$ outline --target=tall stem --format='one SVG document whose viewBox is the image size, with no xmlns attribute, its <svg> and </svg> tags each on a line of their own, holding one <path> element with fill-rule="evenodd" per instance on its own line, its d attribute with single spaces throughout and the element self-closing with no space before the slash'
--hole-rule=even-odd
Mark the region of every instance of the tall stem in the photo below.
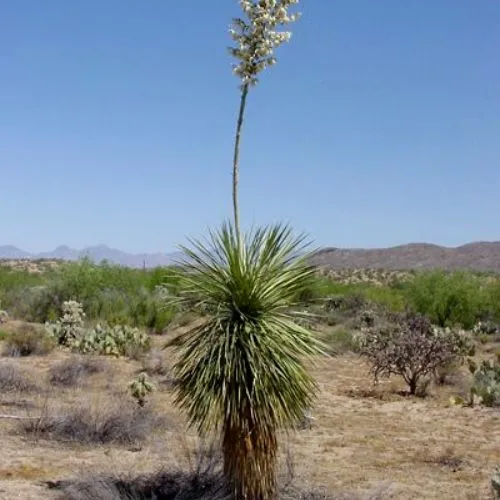
<svg viewBox="0 0 500 500">
<path fill-rule="evenodd" d="M 241 241 L 240 221 L 239 214 L 239 200 L 238 195 L 239 173 L 239 156 L 241 133 L 242 128 L 247 97 L 249 89 L 249 84 L 244 84 L 242 88 L 239 112 L 236 130 L 235 143 L 234 147 L 233 168 L 233 204 L 234 222 L 237 239 L 240 244 Z"/>
</svg>

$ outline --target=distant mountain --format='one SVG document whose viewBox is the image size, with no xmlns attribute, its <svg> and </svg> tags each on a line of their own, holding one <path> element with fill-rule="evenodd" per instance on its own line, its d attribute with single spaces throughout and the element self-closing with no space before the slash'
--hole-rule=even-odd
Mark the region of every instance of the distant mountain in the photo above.
<svg viewBox="0 0 500 500">
<path fill-rule="evenodd" d="M 11 259 L 18 259 L 29 258 L 30 254 L 14 246 L 10 245 L 0 246 L 0 258 Z"/>
<path fill-rule="evenodd" d="M 50 252 L 30 253 L 10 245 L 0 246 L 0 259 L 58 259 L 72 261 L 85 257 L 89 258 L 95 262 L 107 261 L 129 267 L 141 267 L 144 265 L 149 268 L 159 266 L 164 266 L 173 264 L 180 256 L 179 252 L 167 254 L 160 253 L 146 254 L 132 254 L 128 253 L 102 245 L 87 247 L 81 250 L 73 249 L 67 246 L 60 246 Z"/>
<path fill-rule="evenodd" d="M 449 270 L 462 269 L 500 272 L 500 242 L 476 242 L 453 248 L 423 243 L 415 243 L 388 248 L 374 249 L 355 249 L 325 248 L 319 251 L 313 256 L 312 261 L 316 265 L 333 269 L 358 268 L 385 269 L 389 270 L 422 269 L 440 268 Z M 149 268 L 174 264 L 181 256 L 180 252 L 173 253 L 131 254 L 102 245 L 87 247 L 80 250 L 70 248 L 66 246 L 60 246 L 51 252 L 32 254 L 10 245 L 0 247 L 0 259 L 50 259 L 75 260 L 83 257 L 87 257 L 96 262 L 107 261 L 125 266 L 138 268 L 144 265 Z"/>
<path fill-rule="evenodd" d="M 326 248 L 319 251 L 313 256 L 313 264 L 333 269 L 350 268 L 377 268 L 391 270 L 416 269 L 426 269 L 437 268 L 451 270 L 466 269 L 476 271 L 489 271 L 500 272 L 500 242 L 476 242 L 453 248 L 423 243 L 416 243 L 388 248 L 376 249 L 350 249 Z"/>
</svg>

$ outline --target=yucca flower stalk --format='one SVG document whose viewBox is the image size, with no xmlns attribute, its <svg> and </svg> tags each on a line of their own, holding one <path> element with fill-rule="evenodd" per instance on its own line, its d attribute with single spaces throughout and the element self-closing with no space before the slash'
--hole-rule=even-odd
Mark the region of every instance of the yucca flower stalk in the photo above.
<svg viewBox="0 0 500 500">
<path fill-rule="evenodd" d="M 234 219 L 211 233 L 207 241 L 191 240 L 191 247 L 181 247 L 184 256 L 178 275 L 178 284 L 183 293 L 176 299 L 203 313 L 202 319 L 185 332 L 168 343 L 178 351 L 178 359 L 174 366 L 176 381 L 176 403 L 186 412 L 189 424 L 197 428 L 200 434 L 218 433 L 221 439 L 224 469 L 233 497 L 239 500 L 273 500 L 277 494 L 276 468 L 278 448 L 278 432 L 289 429 L 300 422 L 315 398 L 316 384 L 306 368 L 306 360 L 321 352 L 321 345 L 310 331 L 297 322 L 296 299 L 311 283 L 316 271 L 309 263 L 304 236 L 294 237 L 291 228 L 279 224 L 255 230 L 243 235 L 240 230 L 238 200 L 239 146 L 247 96 L 250 88 L 258 83 L 258 74 L 276 62 L 274 49 L 290 38 L 290 33 L 276 31 L 280 25 L 291 23 L 298 15 L 288 15 L 288 8 L 299 0 L 240 0 L 245 19 L 234 19 L 230 34 L 238 45 L 230 51 L 239 60 L 233 70 L 241 79 L 241 94 L 234 151 L 233 172 L 233 197 Z"/>
<path fill-rule="evenodd" d="M 279 27 L 292 23 L 300 17 L 299 13 L 289 14 L 289 8 L 293 5 L 298 4 L 300 0 L 239 0 L 240 6 L 245 18 L 234 18 L 229 33 L 237 46 L 228 49 L 237 62 L 233 67 L 234 74 L 241 79 L 241 90 L 239 110 L 236 129 L 233 160 L 233 192 L 232 190 L 234 225 L 237 234 L 240 238 L 240 225 L 238 191 L 239 183 L 239 156 L 241 135 L 248 93 L 251 87 L 258 84 L 258 75 L 267 68 L 276 64 L 277 60 L 274 54 L 275 49 L 291 39 L 291 31 L 278 31 Z"/>
</svg>

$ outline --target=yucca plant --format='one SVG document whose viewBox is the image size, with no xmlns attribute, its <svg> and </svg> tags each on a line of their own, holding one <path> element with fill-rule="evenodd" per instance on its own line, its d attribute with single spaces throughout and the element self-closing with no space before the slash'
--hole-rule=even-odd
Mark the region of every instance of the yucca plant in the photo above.
<svg viewBox="0 0 500 500">
<path fill-rule="evenodd" d="M 314 271 L 299 254 L 303 247 L 303 238 L 294 238 L 289 227 L 278 225 L 253 231 L 241 243 L 232 224 L 225 224 L 220 231 L 212 233 L 208 243 L 193 241 L 192 248 L 183 248 L 186 258 L 182 275 L 184 298 L 209 315 L 201 322 L 169 343 L 178 349 L 180 356 L 174 367 L 177 384 L 177 402 L 187 413 L 189 422 L 203 434 L 216 430 L 221 433 L 225 473 L 233 487 L 236 499 L 270 499 L 276 495 L 277 432 L 298 423 L 312 403 L 316 387 L 304 364 L 304 358 L 320 352 L 320 346 L 311 333 L 295 321 L 297 314 L 293 312 L 295 297 L 310 284 Z"/>
<path fill-rule="evenodd" d="M 184 258 L 181 263 L 178 281 L 183 294 L 179 298 L 204 314 L 203 318 L 186 332 L 169 342 L 178 352 L 179 357 L 174 367 L 176 382 L 176 401 L 187 413 L 189 424 L 197 428 L 201 434 L 220 432 L 225 474 L 235 499 L 266 500 L 275 498 L 277 493 L 276 470 L 279 430 L 286 430 L 299 423 L 312 403 L 317 388 L 305 365 L 307 358 L 321 352 L 321 346 L 309 330 L 296 321 L 299 314 L 294 311 L 296 298 L 310 285 L 315 271 L 308 263 L 304 236 L 294 237 L 291 228 L 279 224 L 255 230 L 243 235 L 240 231 L 238 197 L 239 146 L 247 96 L 261 71 L 276 62 L 273 49 L 290 38 L 290 33 L 276 32 L 276 26 L 294 21 L 298 15 L 288 15 L 288 8 L 299 0 L 241 0 L 240 4 L 247 20 L 235 19 L 230 33 L 238 45 L 230 51 L 239 61 L 234 70 L 242 82 L 233 161 L 233 222 L 226 222 L 219 230 L 211 232 L 207 241 L 191 240 L 191 247 L 182 247 Z"/>
</svg>

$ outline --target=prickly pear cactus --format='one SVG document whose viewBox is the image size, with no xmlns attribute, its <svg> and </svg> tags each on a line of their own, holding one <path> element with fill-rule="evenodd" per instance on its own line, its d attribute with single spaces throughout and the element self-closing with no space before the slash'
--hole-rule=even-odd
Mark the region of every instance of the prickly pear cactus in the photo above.
<svg viewBox="0 0 500 500">
<path fill-rule="evenodd" d="M 150 345 L 150 339 L 148 335 L 141 330 L 124 325 L 116 325 L 112 327 L 108 325 L 98 325 L 72 344 L 73 349 L 82 353 L 94 353 L 106 355 L 117 356 L 127 355 L 131 351 L 145 351 L 149 349 Z"/>
<path fill-rule="evenodd" d="M 488 361 L 483 361 L 480 366 L 475 368 L 474 375 L 474 379 L 472 391 L 475 395 L 479 396 L 483 404 L 487 406 L 500 406 L 500 365 L 498 362 Z"/>
</svg>

